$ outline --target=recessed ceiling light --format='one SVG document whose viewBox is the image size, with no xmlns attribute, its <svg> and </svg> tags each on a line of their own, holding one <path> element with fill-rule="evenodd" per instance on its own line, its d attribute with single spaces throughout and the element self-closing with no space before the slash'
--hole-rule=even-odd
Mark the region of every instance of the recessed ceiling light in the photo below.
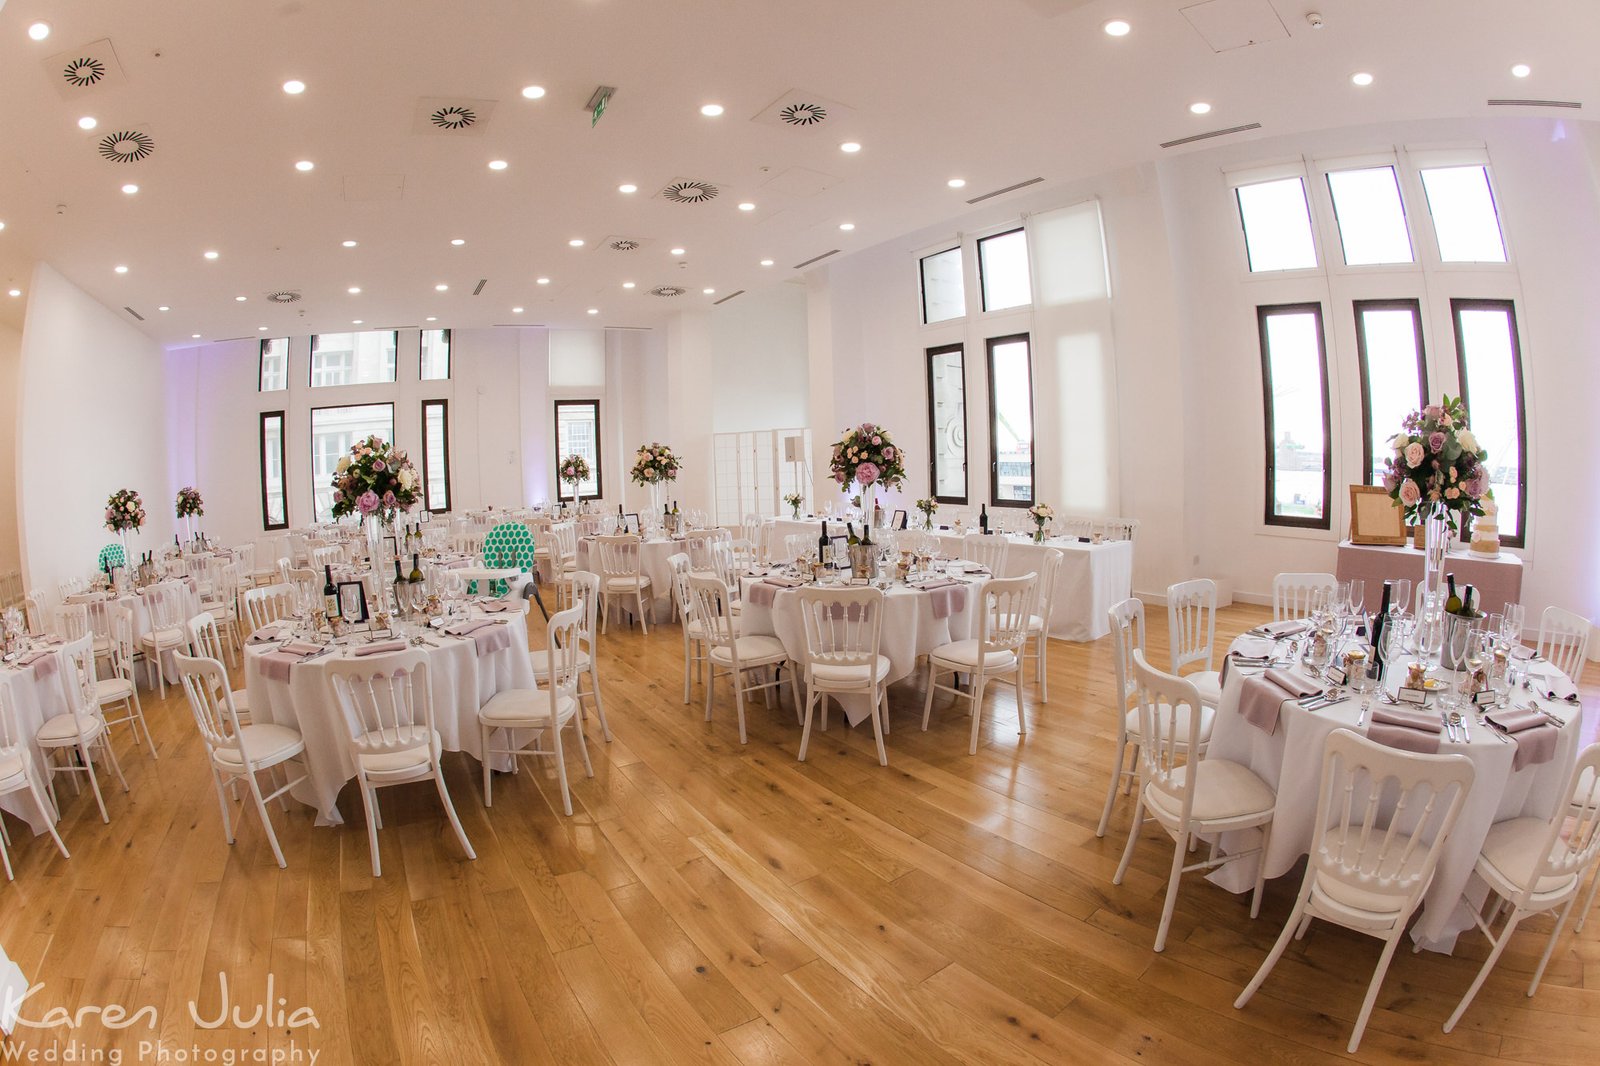
<svg viewBox="0 0 1600 1066">
<path fill-rule="evenodd" d="M 523 313 L 524 309 L 522 306 L 512 307 L 512 313 L 517 314 Z"/>
<path fill-rule="evenodd" d="M 210 260 L 216 260 L 219 256 L 218 252 L 214 250 L 209 250 L 203 253 L 205 259 Z"/>
<path fill-rule="evenodd" d="M 357 247 L 358 242 L 354 240 L 346 240 L 342 242 L 342 246 L 346 248 L 352 248 Z"/>
<path fill-rule="evenodd" d="M 682 256 L 686 254 L 686 250 L 681 247 L 677 247 L 670 249 L 670 254 L 674 256 Z"/>
<path fill-rule="evenodd" d="M 632 183 L 625 183 L 618 186 L 618 191 L 623 194 L 634 194 L 637 190 L 637 185 Z"/>
<path fill-rule="evenodd" d="M 1115 37 L 1120 37 L 1128 35 L 1132 29 L 1130 23 L 1125 20 L 1119 19 L 1112 19 L 1103 24 L 1103 30 L 1107 35 Z"/>
<path fill-rule="evenodd" d="M 118 265 L 114 267 L 114 272 L 118 274 L 126 274 L 129 269 L 126 265 Z"/>
<path fill-rule="evenodd" d="M 364 320 L 358 319 L 354 319 L 356 320 L 352 320 L 352 324 L 356 325 L 360 325 L 364 323 Z"/>
<path fill-rule="evenodd" d="M 258 331 L 262 331 L 263 332 L 268 331 L 269 326 L 263 325 L 258 327 Z"/>
<path fill-rule="evenodd" d="M 631 289 L 635 288 L 635 283 L 631 281 L 626 281 L 622 284 L 622 288 L 631 290 Z"/>
<path fill-rule="evenodd" d="M 547 277 L 540 277 L 536 279 L 536 284 L 541 285 L 547 285 L 550 283 L 550 279 Z"/>
<path fill-rule="evenodd" d="M 702 289 L 702 293 L 706 295 L 711 295 L 715 294 L 716 289 L 708 287 Z"/>
<path fill-rule="evenodd" d="M 424 320 L 431 322 L 437 321 L 437 316 L 429 316 Z"/>
<path fill-rule="evenodd" d="M 306 86 L 303 81 L 291 79 L 283 83 L 282 89 L 286 94 L 295 95 L 302 94 L 305 90 Z"/>
<path fill-rule="evenodd" d="M 1357 72 L 1352 74 L 1350 79 L 1353 84 L 1360 87 L 1370 86 L 1374 80 L 1374 76 L 1368 72 Z"/>
<path fill-rule="evenodd" d="M 541 98 L 545 95 L 546 91 L 543 87 L 536 85 L 528 85 L 521 90 L 521 94 L 524 98 L 531 99 L 537 99 Z"/>
<path fill-rule="evenodd" d="M 243 302 L 247 300 L 247 297 L 243 295 L 239 295 L 235 297 L 236 302 Z"/>
<path fill-rule="evenodd" d="M 770 267 L 774 265 L 774 260 L 770 259 L 764 259 L 759 262 L 762 267 Z"/>
<path fill-rule="evenodd" d="M 43 41 L 51 34 L 51 27 L 49 23 L 41 20 L 33 23 L 29 26 L 27 32 L 31 40 L 38 41 Z"/>
<path fill-rule="evenodd" d="M 963 188 L 966 184 L 965 179 L 957 177 L 958 178 L 952 178 L 947 181 L 947 187 L 954 189 L 958 189 Z"/>
<path fill-rule="evenodd" d="M 8 295 L 14 298 L 19 297 L 22 293 L 20 289 L 14 288 L 8 291 Z"/>
<path fill-rule="evenodd" d="M 569 239 L 569 247 L 578 248 L 584 246 L 584 240 L 579 238 Z"/>
<path fill-rule="evenodd" d="M 191 334 L 191 339 L 200 339 L 202 335 L 198 333 Z"/>
<path fill-rule="evenodd" d="M 845 142 L 840 145 L 840 150 L 848 154 L 853 154 L 861 151 L 861 145 L 856 142 Z"/>
<path fill-rule="evenodd" d="M 1511 67 L 1511 72 L 1514 77 L 1523 78 L 1530 76 L 1531 72 L 1531 67 L 1527 64 L 1523 63 L 1519 63 Z"/>
<path fill-rule="evenodd" d="M 129 183 L 121 186 L 121 191 L 126 194 L 130 195 L 135 194 L 139 191 L 139 187 L 137 184 Z"/>
<path fill-rule="evenodd" d="M 443 292 L 448 291 L 449 285 L 444 283 L 440 283 L 435 285 L 435 290 L 439 292 Z"/>
<path fill-rule="evenodd" d="M 466 243 L 464 239 L 460 238 L 455 238 L 450 241 L 452 246 L 461 246 Z"/>
<path fill-rule="evenodd" d="M 599 312 L 599 308 L 589 308 L 587 311 L 588 314 L 593 315 L 597 315 Z"/>
<path fill-rule="evenodd" d="M 700 113 L 704 116 L 709 117 L 716 117 L 722 115 L 724 111 L 723 105 L 711 103 L 703 105 L 700 109 Z"/>
<path fill-rule="evenodd" d="M 750 202 L 742 202 L 738 204 L 738 209 L 746 212 L 755 210 L 756 206 L 753 202 Z"/>
<path fill-rule="evenodd" d="M 359 286 L 352 286 L 347 289 L 348 293 L 352 295 L 360 294 L 362 290 Z"/>
<path fill-rule="evenodd" d="M 314 169 L 315 163 L 309 160 L 300 160 L 295 163 L 295 170 L 302 172 L 308 172 Z"/>
<path fill-rule="evenodd" d="M 1199 101 L 1189 105 L 1189 110 L 1192 114 L 1199 115 L 1208 114 L 1212 109 L 1211 104 L 1203 101 Z"/>
<path fill-rule="evenodd" d="M 162 305 L 158 307 L 158 311 L 162 312 L 166 312 L 170 311 L 170 307 L 167 305 Z"/>
<path fill-rule="evenodd" d="M 96 128 L 98 124 L 97 119 L 91 116 L 82 116 L 78 121 L 78 126 L 84 130 L 92 130 Z"/>
<path fill-rule="evenodd" d="M 0 221 L 0 230 L 4 230 L 6 224 L 2 221 Z"/>
<path fill-rule="evenodd" d="M 853 231 L 855 227 L 855 224 L 850 222 L 844 222 L 839 225 L 839 229 L 842 231 Z"/>
<path fill-rule="evenodd" d="M 487 164 L 490 170 L 501 171 L 508 167 L 508 163 L 504 160 L 497 159 L 491 161 Z"/>
</svg>

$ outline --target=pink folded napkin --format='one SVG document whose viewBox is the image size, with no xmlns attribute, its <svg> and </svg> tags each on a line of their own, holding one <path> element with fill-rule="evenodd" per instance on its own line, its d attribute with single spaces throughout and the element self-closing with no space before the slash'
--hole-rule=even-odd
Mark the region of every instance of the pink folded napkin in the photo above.
<svg viewBox="0 0 1600 1066">
<path fill-rule="evenodd" d="M 511 646 L 509 627 L 488 619 L 481 619 L 447 627 L 445 632 L 450 635 L 473 640 L 477 655 L 482 655 L 501 650 Z"/>
<path fill-rule="evenodd" d="M 512 611 L 519 607 L 515 601 L 496 599 L 480 602 L 479 607 L 487 613 L 500 613 Z"/>
<path fill-rule="evenodd" d="M 964 582 L 947 577 L 942 577 L 925 581 L 915 586 L 913 586 L 923 591 L 931 591 L 942 588 L 964 586 Z"/>
<path fill-rule="evenodd" d="M 58 656 L 51 649 L 35 649 L 26 654 L 19 662 L 19 666 L 32 668 L 36 679 L 43 679 L 53 675 L 58 667 Z"/>
<path fill-rule="evenodd" d="M 744 590 L 743 603 L 748 606 L 769 607 L 773 604 L 780 587 L 768 581 L 764 580 L 750 583 L 748 587 Z"/>
<path fill-rule="evenodd" d="M 399 640 L 381 642 L 368 644 L 357 649 L 352 653 L 356 656 L 365 656 L 403 651 L 406 649 L 406 642 Z"/>
<path fill-rule="evenodd" d="M 278 650 L 287 653 L 302 656 L 308 655 L 321 650 L 321 646 L 313 642 L 297 640 L 286 644 Z"/>
<path fill-rule="evenodd" d="M 1539 711 L 1532 709 L 1509 709 L 1492 711 L 1484 715 L 1487 721 L 1500 728 L 1517 744 L 1512 766 L 1513 771 L 1550 761 L 1554 756 L 1560 732 L 1559 728 Z"/>
<path fill-rule="evenodd" d="M 964 582 L 952 582 L 929 589 L 924 585 L 924 590 L 930 597 L 930 607 L 934 618 L 942 620 L 948 618 L 952 613 L 965 609 L 967 601 L 968 587 Z"/>
<path fill-rule="evenodd" d="M 1301 675 L 1289 670 L 1270 669 L 1260 676 L 1248 678 L 1244 681 L 1239 703 L 1239 713 L 1248 722 L 1270 735 L 1275 733 L 1283 703 L 1289 700 L 1302 698 L 1321 691 L 1320 687 Z"/>
<path fill-rule="evenodd" d="M 779 588 L 793 588 L 798 587 L 804 583 L 800 579 L 783 575 L 769 575 L 762 579 L 763 583 Z"/>
<path fill-rule="evenodd" d="M 304 661 L 306 657 L 322 649 L 317 645 L 302 641 L 294 641 L 281 648 L 261 655 L 257 661 L 263 677 L 276 681 L 287 682 L 290 676 L 290 668 Z"/>
<path fill-rule="evenodd" d="M 276 625 L 269 625 L 261 628 L 251 634 L 250 639 L 257 641 L 267 641 L 276 639 L 281 634 L 281 628 Z"/>
<path fill-rule="evenodd" d="M 1225 684 L 1228 678 L 1230 665 L 1235 656 L 1260 657 L 1271 655 L 1275 642 L 1271 639 L 1244 635 L 1234 641 L 1229 653 L 1224 659 L 1220 674 L 1220 682 Z"/>
<path fill-rule="evenodd" d="M 1371 710 L 1371 721 L 1366 735 L 1369 739 L 1388 746 L 1424 754 L 1437 754 L 1440 745 L 1442 725 L 1440 718 L 1433 712 L 1395 707 L 1374 706 Z"/>
<path fill-rule="evenodd" d="M 1264 624 L 1258 629 L 1269 637 L 1276 638 L 1294 636 L 1307 630 L 1310 626 L 1305 621 L 1297 620 L 1285 620 Z"/>
</svg>

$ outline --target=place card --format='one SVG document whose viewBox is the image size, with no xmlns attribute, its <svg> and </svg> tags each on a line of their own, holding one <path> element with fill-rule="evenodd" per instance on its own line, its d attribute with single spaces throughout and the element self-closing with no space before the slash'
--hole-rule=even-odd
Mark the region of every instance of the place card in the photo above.
<svg viewBox="0 0 1600 1066">
<path fill-rule="evenodd" d="M 1485 689 L 1473 694 L 1472 699 L 1472 703 L 1476 706 L 1482 707 L 1495 705 L 1497 701 L 1497 694 L 1491 689 Z"/>
<path fill-rule="evenodd" d="M 1428 694 L 1427 689 L 1402 687 L 1398 690 L 1396 698 L 1401 702 L 1414 704 L 1421 706 L 1426 704 Z"/>
<path fill-rule="evenodd" d="M 1341 667 L 1331 665 L 1324 671 L 1324 675 L 1329 682 L 1336 686 L 1344 686 L 1347 682 L 1347 676 L 1345 670 Z"/>
</svg>

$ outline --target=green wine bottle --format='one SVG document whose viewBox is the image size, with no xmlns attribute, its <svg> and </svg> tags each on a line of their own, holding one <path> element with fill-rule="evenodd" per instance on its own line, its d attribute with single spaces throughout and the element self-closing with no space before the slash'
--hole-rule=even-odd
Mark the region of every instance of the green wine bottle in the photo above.
<svg viewBox="0 0 1600 1066">
<path fill-rule="evenodd" d="M 1456 579 L 1454 573 L 1447 574 L 1448 595 L 1445 605 L 1445 609 L 1447 613 L 1455 615 L 1462 613 L 1463 602 L 1456 588 Z"/>
</svg>

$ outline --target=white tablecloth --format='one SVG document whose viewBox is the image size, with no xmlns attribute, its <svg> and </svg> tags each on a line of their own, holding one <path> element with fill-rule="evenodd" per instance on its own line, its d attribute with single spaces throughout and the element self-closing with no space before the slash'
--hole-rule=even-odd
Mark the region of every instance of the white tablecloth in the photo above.
<svg viewBox="0 0 1600 1066">
<path fill-rule="evenodd" d="M 7 688 L 13 710 L 14 726 L 17 736 L 28 739 L 26 749 L 31 755 L 36 780 L 47 795 L 44 761 L 32 739 L 45 721 L 68 710 L 63 678 L 65 661 L 57 648 L 55 671 L 40 679 L 33 668 L 12 669 L 8 666 L 0 669 L 0 684 Z M 26 822 L 36 835 L 43 833 L 46 827 L 30 793 L 23 789 L 0 798 L 0 807 Z"/>
<path fill-rule="evenodd" d="M 1469 715 L 1470 743 L 1458 743 L 1441 736 L 1440 753 L 1469 755 L 1477 773 L 1453 831 L 1442 852 L 1420 916 L 1412 931 L 1413 939 L 1433 950 L 1452 951 L 1457 933 L 1472 927 L 1472 899 L 1483 900 L 1481 884 L 1473 892 L 1473 867 L 1492 823 L 1523 816 L 1546 818 L 1566 799 L 1563 792 L 1580 747 L 1581 710 L 1559 703 L 1565 721 L 1553 760 L 1512 772 L 1515 745 L 1501 741 Z M 1324 740 L 1336 728 L 1354 728 L 1360 713 L 1360 700 L 1350 700 L 1318 711 L 1306 711 L 1293 701 L 1283 704 L 1278 729 L 1270 735 L 1246 721 L 1238 712 L 1242 672 L 1230 669 L 1206 757 L 1227 759 L 1246 765 L 1278 793 L 1270 846 L 1265 858 L 1268 877 L 1284 876 L 1309 850 L 1314 828 Z M 1252 890 L 1257 867 L 1253 858 L 1223 865 L 1210 879 L 1232 892 Z M 1385 680 L 1392 691 L 1404 671 L 1395 668 Z"/>
<path fill-rule="evenodd" d="M 134 615 L 134 643 L 136 650 L 142 638 L 149 634 L 151 626 L 147 600 L 145 595 L 131 593 L 117 597 L 113 602 L 117 606 L 132 608 Z M 180 579 L 184 590 L 179 623 L 180 627 L 201 612 L 198 584 L 193 577 Z M 179 680 L 172 652 L 169 648 L 162 656 L 162 667 L 168 684 L 177 684 Z M 83 594 L 66 597 L 66 603 L 85 603 L 91 598 Z M 155 682 L 153 674 L 148 674 L 149 666 L 147 662 L 147 685 L 154 688 Z"/>
<path fill-rule="evenodd" d="M 880 653 L 890 660 L 891 668 L 886 683 L 892 683 L 911 675 L 919 657 L 950 641 L 974 638 L 984 579 L 969 580 L 965 606 L 943 619 L 934 618 L 930 595 L 903 585 L 892 586 L 885 594 Z M 792 661 L 803 665 L 807 660 L 805 635 L 798 594 L 794 589 L 778 589 L 770 607 L 758 606 L 745 596 L 739 623 L 740 635 L 774 635 L 780 640 Z M 847 695 L 838 698 L 852 726 L 866 720 L 872 707 L 864 696 Z M 746 588 L 753 579 L 746 579 Z"/>
<path fill-rule="evenodd" d="M 678 553 L 689 554 L 686 541 L 660 538 L 641 541 L 641 573 L 650 578 L 654 615 L 657 620 L 665 621 L 671 618 L 672 576 L 669 558 Z M 598 549 L 593 549 L 593 538 L 581 538 L 577 545 L 576 568 L 599 575 Z"/>
<path fill-rule="evenodd" d="M 260 670 L 260 656 L 275 646 L 246 647 L 245 677 L 252 718 L 257 722 L 282 724 L 299 730 L 305 740 L 308 780 L 295 788 L 294 797 L 318 810 L 318 825 L 343 824 L 336 800 L 343 785 L 354 777 L 354 765 L 348 752 L 349 736 L 325 669 L 329 656 L 291 666 L 288 682 L 267 679 Z M 436 727 L 446 751 L 463 751 L 482 759 L 477 712 L 493 695 L 504 690 L 536 687 L 527 652 L 528 634 L 523 615 L 510 615 L 511 647 L 479 657 L 473 641 L 429 634 L 439 647 L 425 646 Z"/>
</svg>

